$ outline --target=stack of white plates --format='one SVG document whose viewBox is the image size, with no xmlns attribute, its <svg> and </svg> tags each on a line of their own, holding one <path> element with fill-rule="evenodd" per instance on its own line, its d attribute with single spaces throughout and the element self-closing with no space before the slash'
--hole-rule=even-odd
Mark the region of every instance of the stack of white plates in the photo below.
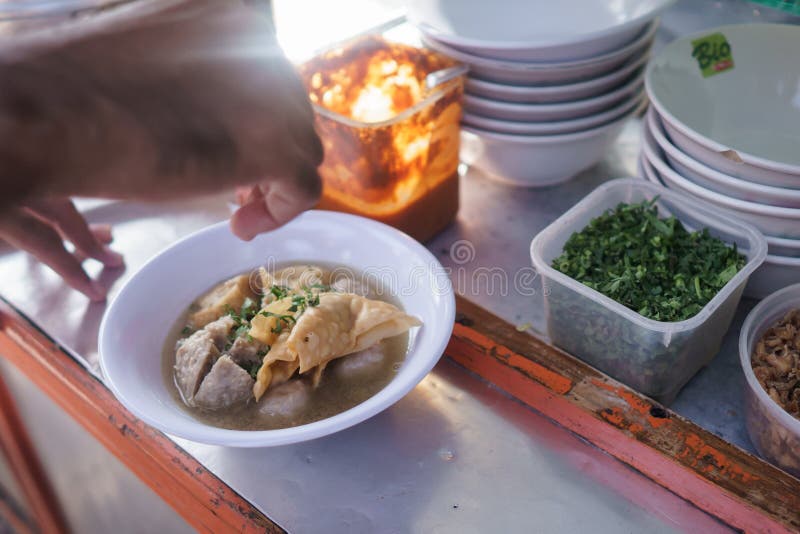
<svg viewBox="0 0 800 534">
<path fill-rule="evenodd" d="M 613 2 L 586 0 L 555 2 L 548 0 L 416 0 L 409 8 L 409 17 L 419 28 L 426 45 L 469 66 L 470 72 L 466 85 L 463 121 L 465 134 L 463 156 L 466 161 L 498 179 L 519 185 L 542 186 L 563 182 L 600 160 L 620 132 L 625 121 L 644 107 L 643 71 L 657 27 L 656 16 L 674 0 L 620 0 Z"/>
<path fill-rule="evenodd" d="M 800 282 L 800 95 L 800 54 L 800 26 L 749 24 L 717 28 L 673 42 L 651 61 L 646 73 L 646 87 L 653 105 L 645 121 L 641 167 L 645 177 L 727 209 L 760 229 L 767 238 L 770 252 L 765 262 L 751 278 L 746 294 L 759 298 L 791 283 Z M 718 34 L 705 42 L 717 42 L 700 51 L 698 45 L 707 35 Z M 705 76 L 698 58 L 705 54 L 707 58 Z M 732 57 L 726 55 L 728 46 Z"/>
</svg>

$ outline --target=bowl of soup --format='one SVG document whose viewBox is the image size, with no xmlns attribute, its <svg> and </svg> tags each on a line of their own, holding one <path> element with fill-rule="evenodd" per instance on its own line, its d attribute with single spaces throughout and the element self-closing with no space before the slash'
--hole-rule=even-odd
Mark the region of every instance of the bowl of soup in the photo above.
<svg viewBox="0 0 800 534">
<path fill-rule="evenodd" d="M 131 277 L 108 308 L 101 324 L 98 344 L 104 380 L 121 403 L 140 419 L 168 434 L 203 443 L 241 447 L 273 446 L 305 441 L 343 430 L 376 414 L 398 401 L 421 381 L 442 355 L 451 333 L 455 314 L 454 296 L 446 271 L 427 249 L 403 233 L 384 224 L 353 215 L 311 210 L 279 229 L 244 243 L 231 234 L 226 223 L 216 224 L 187 237 L 158 254 Z"/>
</svg>

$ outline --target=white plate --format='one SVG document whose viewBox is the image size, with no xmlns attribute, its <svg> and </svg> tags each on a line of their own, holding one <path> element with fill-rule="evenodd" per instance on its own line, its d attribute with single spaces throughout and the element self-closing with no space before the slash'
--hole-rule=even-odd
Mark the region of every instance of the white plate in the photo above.
<svg viewBox="0 0 800 534">
<path fill-rule="evenodd" d="M 629 118 L 642 110 L 643 104 L 614 121 L 593 129 L 565 135 L 537 136 L 499 134 L 470 127 L 463 127 L 461 158 L 468 164 L 476 167 L 495 180 L 512 185 L 530 187 L 543 187 L 564 182 L 603 159 Z"/>
<path fill-rule="evenodd" d="M 465 92 L 496 101 L 521 103 L 526 104 L 545 104 L 566 102 L 588 98 L 599 95 L 623 85 L 644 71 L 642 67 L 650 56 L 646 53 L 630 59 L 624 66 L 605 75 L 585 81 L 563 85 L 548 85 L 544 86 L 526 85 L 511 85 L 487 81 L 472 77 L 466 78 Z"/>
<path fill-rule="evenodd" d="M 671 4 L 674 0 L 622 0 L 614 2 L 599 2 L 595 0 L 573 0 L 566 2 L 543 0 L 503 0 L 487 2 L 482 0 L 415 0 L 410 3 L 408 16 L 421 30 L 442 42 L 465 52 L 484 57 L 522 61 L 563 61 L 597 56 L 624 46 L 650 21 Z"/>
<path fill-rule="evenodd" d="M 309 440 L 336 432 L 356 424 L 382 411 L 403 397 L 429 372 L 440 357 L 450 337 L 455 311 L 454 295 L 448 277 L 435 257 L 415 240 L 389 226 L 357 216 L 323 211 L 310 211 L 279 229 L 245 243 L 232 235 L 226 222 L 208 227 L 174 244 L 153 258 L 129 279 L 105 313 L 99 335 L 101 366 L 107 383 L 119 401 L 137 417 L 166 433 L 201 443 L 239 447 L 273 446 Z M 189 304 L 215 283 L 241 272 L 250 270 L 269 262 L 328 262 L 379 274 L 396 295 L 405 311 L 420 318 L 424 325 L 412 331 L 409 352 L 399 372 L 385 388 L 364 402 L 333 417 L 292 428 L 262 431 L 244 431 L 223 429 L 208 425 L 192 417 L 174 399 L 162 374 L 162 349 L 170 327 Z"/>
<path fill-rule="evenodd" d="M 469 66 L 471 76 L 495 82 L 518 84 L 564 84 L 584 81 L 589 78 L 605 75 L 622 66 L 633 57 L 647 54 L 658 26 L 658 22 L 652 22 L 634 41 L 622 48 L 594 58 L 574 61 L 545 63 L 524 63 L 487 59 L 464 53 L 430 38 L 423 34 L 421 38 L 425 45 Z"/>
<path fill-rule="evenodd" d="M 516 121 L 560 121 L 579 118 L 602 112 L 640 92 L 642 88 L 642 74 L 633 78 L 622 86 L 610 92 L 591 98 L 569 102 L 550 104 L 527 104 L 500 102 L 465 93 L 463 100 L 464 111 L 491 118 Z"/>
<path fill-rule="evenodd" d="M 643 143 L 644 171 L 652 175 L 651 180 L 656 179 L 668 187 L 677 189 L 696 197 L 707 201 L 719 207 L 725 208 L 738 215 L 741 219 L 751 223 L 767 236 L 795 239 L 800 239 L 800 209 L 771 206 L 767 206 L 729 197 L 702 187 L 684 178 L 667 165 L 654 150 L 654 140 Z M 649 137 L 649 132 L 645 131 L 645 138 Z"/>
<path fill-rule="evenodd" d="M 762 204 L 796 208 L 800 208 L 800 190 L 767 186 L 732 177 L 706 166 L 683 153 L 667 139 L 654 109 L 652 107 L 647 114 L 645 126 L 654 139 L 656 144 L 663 152 L 663 156 L 673 169 L 684 177 L 705 188 L 736 198 Z"/>
<path fill-rule="evenodd" d="M 645 98 L 644 92 L 640 89 L 636 95 L 611 108 L 599 113 L 575 119 L 545 122 L 526 122 L 495 119 L 485 117 L 465 111 L 462 115 L 462 124 L 492 132 L 517 135 L 557 135 L 578 132 L 591 129 L 615 120 L 640 104 Z"/>
<path fill-rule="evenodd" d="M 647 88 L 654 105 L 663 119 L 671 140 L 686 153 L 698 160 L 727 174 L 764 183 L 760 173 L 780 179 L 782 173 L 800 177 L 800 107 L 797 97 L 797 89 L 800 85 L 800 27 L 792 25 L 766 24 L 747 24 L 715 28 L 674 41 L 665 47 L 650 63 L 646 71 Z M 713 33 L 723 33 L 731 47 L 734 67 L 704 78 L 696 58 L 692 57 L 694 40 Z M 734 150 L 743 164 L 732 161 L 729 153 Z"/>
</svg>

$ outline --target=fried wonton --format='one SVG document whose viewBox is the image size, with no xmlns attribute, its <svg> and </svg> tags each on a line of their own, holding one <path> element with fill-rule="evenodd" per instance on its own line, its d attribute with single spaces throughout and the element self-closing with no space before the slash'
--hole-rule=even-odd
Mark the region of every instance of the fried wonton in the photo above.
<svg viewBox="0 0 800 534">
<path fill-rule="evenodd" d="M 272 302 L 251 323 L 250 336 L 263 343 L 271 346 L 257 375 L 253 391 L 257 401 L 270 386 L 287 380 L 297 369 L 301 374 L 315 370 L 314 380 L 318 381 L 324 368 L 331 360 L 354 353 L 372 346 L 384 339 L 401 334 L 422 323 L 418 319 L 405 313 L 391 304 L 348 293 L 321 293 L 318 304 L 300 311 L 292 311 L 291 297 Z"/>
</svg>

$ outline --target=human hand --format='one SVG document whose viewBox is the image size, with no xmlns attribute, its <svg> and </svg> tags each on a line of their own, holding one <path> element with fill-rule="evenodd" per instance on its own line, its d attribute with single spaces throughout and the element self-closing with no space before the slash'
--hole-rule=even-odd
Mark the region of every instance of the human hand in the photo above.
<svg viewBox="0 0 800 534">
<path fill-rule="evenodd" d="M 246 239 L 282 224 L 317 202 L 321 187 L 317 168 L 322 158 L 322 147 L 314 128 L 314 117 L 303 85 L 273 39 L 270 21 L 236 0 L 176 0 L 161 2 L 138 2 L 109 15 L 23 41 L 0 56 L 0 150 L 0 204 L 14 199 L 77 195 L 148 199 L 165 199 L 211 192 L 241 184 L 253 187 L 253 197 L 231 218 L 232 231 Z"/>
<path fill-rule="evenodd" d="M 15 247 L 26 251 L 51 268 L 71 286 L 95 301 L 105 300 L 106 290 L 99 284 L 88 276 L 82 266 L 82 261 L 87 258 L 93 258 L 103 263 L 106 267 L 120 267 L 124 263 L 121 255 L 107 247 L 112 240 L 110 226 L 89 226 L 70 200 L 66 199 L 49 199 L 28 202 L 25 206 L 4 211 L 0 219 L 0 238 Z M 75 248 L 74 254 L 65 248 L 65 241 L 71 242 Z"/>
</svg>

